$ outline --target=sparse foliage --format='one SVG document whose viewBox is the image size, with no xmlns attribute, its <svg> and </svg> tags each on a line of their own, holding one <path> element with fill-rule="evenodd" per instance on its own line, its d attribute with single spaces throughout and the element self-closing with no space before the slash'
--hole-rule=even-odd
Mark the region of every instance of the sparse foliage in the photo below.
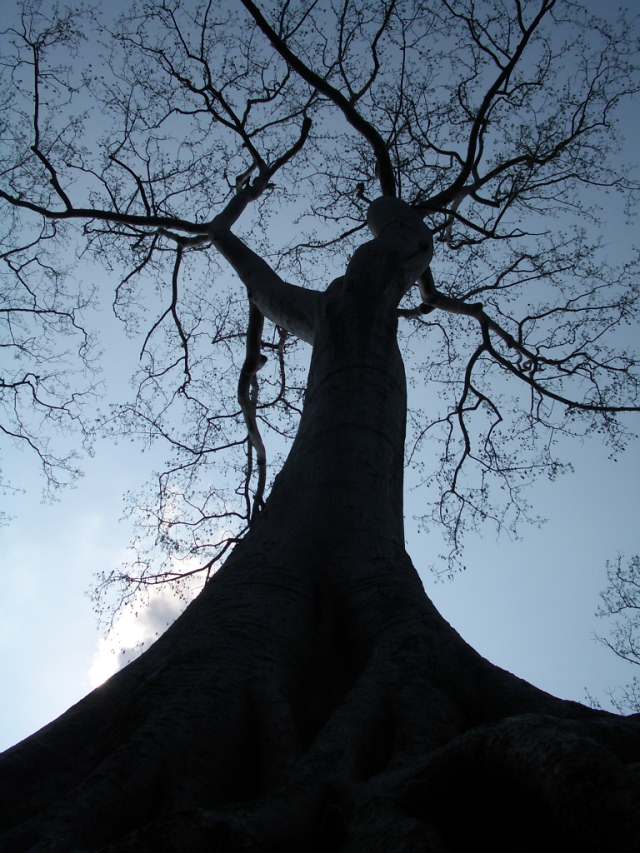
<svg viewBox="0 0 640 853">
<path fill-rule="evenodd" d="M 640 555 L 634 555 L 626 561 L 619 555 L 615 560 L 607 563 L 607 584 L 600 596 L 600 603 L 596 615 L 604 620 L 607 627 L 606 633 L 598 636 L 599 640 L 618 657 L 634 666 L 640 666 Z M 620 713 L 640 713 L 640 677 L 634 675 L 629 682 L 612 691 L 609 695 L 613 707 Z"/>
<path fill-rule="evenodd" d="M 52 483 L 72 462 L 54 456 L 12 401 L 23 399 L 50 421 L 78 420 L 78 397 L 62 387 L 60 373 L 39 370 L 58 334 L 33 352 L 34 332 L 16 333 L 18 320 L 80 335 L 80 357 L 88 343 L 75 315 L 89 297 L 68 295 L 64 268 L 53 259 L 88 252 L 114 272 L 113 310 L 141 340 L 136 392 L 132 400 L 115 403 L 101 430 L 164 444 L 168 458 L 146 495 L 132 499 L 143 533 L 133 565 L 104 576 L 100 588 L 119 583 L 122 593 L 198 571 L 210 574 L 258 513 L 277 464 L 294 434 L 301 407 L 306 356 L 295 334 L 270 321 L 223 275 L 222 254 L 244 281 L 242 262 L 219 235 L 236 226 L 277 275 L 308 289 L 324 289 L 362 239 L 368 203 L 380 193 L 402 197 L 423 215 L 435 239 L 434 263 L 399 310 L 402 342 L 412 387 L 408 460 L 425 491 L 422 520 L 444 529 L 450 566 L 459 562 L 464 531 L 486 521 L 513 531 L 531 514 L 525 487 L 536 476 L 556 477 L 569 463 L 556 452 L 559 438 L 596 433 L 616 452 L 631 435 L 625 413 L 639 411 L 638 362 L 627 332 L 638 320 L 638 258 L 609 260 L 598 231 L 604 194 L 633 206 L 639 186 L 618 153 L 618 108 L 638 92 L 636 48 L 625 23 L 600 20 L 572 2 L 425 2 L 411 1 L 277 4 L 162 2 L 132 5 L 118 21 L 29 3 L 4 33 L 4 138 L 0 199 L 6 215 L 3 327 L 21 358 L 20 368 L 3 377 L 4 433 L 16 434 L 38 454 Z"/>
</svg>

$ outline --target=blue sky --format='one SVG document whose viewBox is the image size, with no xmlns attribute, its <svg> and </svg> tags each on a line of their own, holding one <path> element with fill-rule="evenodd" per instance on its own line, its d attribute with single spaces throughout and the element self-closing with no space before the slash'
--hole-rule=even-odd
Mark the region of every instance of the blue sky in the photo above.
<svg viewBox="0 0 640 853">
<path fill-rule="evenodd" d="M 630 669 L 595 641 L 593 633 L 604 628 L 593 616 L 604 580 L 605 562 L 620 552 L 629 554 L 639 550 L 638 519 L 640 500 L 640 448 L 637 442 L 614 464 L 595 438 L 571 448 L 576 474 L 537 484 L 528 495 L 538 512 L 550 520 L 540 528 L 523 528 L 521 540 L 513 542 L 485 530 L 468 540 L 466 558 L 469 569 L 451 581 L 437 582 L 427 568 L 441 547 L 436 535 L 418 534 L 410 518 L 418 511 L 418 496 L 409 493 L 407 501 L 407 547 L 431 597 L 444 615 L 476 649 L 496 663 L 558 695 L 581 700 L 586 686 L 596 697 L 606 699 L 606 691 L 631 677 Z M 95 571 L 115 567 L 125 555 L 132 529 L 123 521 L 122 492 L 138 487 L 154 464 L 153 452 L 142 455 L 136 445 L 100 441 L 94 458 L 85 461 L 83 479 L 56 504 L 40 504 L 41 481 L 33 458 L 11 451 L 3 457 L 4 474 L 25 491 L 4 500 L 13 522 L 0 529 L 0 677 L 4 696 L 0 708 L 0 749 L 10 745 L 57 716 L 130 655 L 119 656 L 120 649 L 150 640 L 179 609 L 171 598 L 159 597 L 135 621 L 129 617 L 119 624 L 120 635 L 107 642 L 100 636 L 87 594 Z M 96 282 L 104 297 L 104 310 L 95 317 L 102 331 L 107 398 L 126 386 L 127 370 L 136 363 L 139 344 L 128 340 L 108 311 L 111 281 L 105 272 Z M 610 229 L 606 236 L 611 254 L 619 257 L 637 235 L 635 227 L 626 227 L 613 199 L 607 214 Z M 629 139 L 638 138 L 638 115 L 630 112 L 627 118 Z"/>
</svg>

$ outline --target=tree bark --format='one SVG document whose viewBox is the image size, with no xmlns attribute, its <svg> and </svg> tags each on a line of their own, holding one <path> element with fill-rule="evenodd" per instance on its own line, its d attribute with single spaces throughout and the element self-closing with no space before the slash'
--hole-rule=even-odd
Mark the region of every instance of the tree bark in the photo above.
<svg viewBox="0 0 640 853">
<path fill-rule="evenodd" d="M 488 662 L 467 645 L 432 606 L 404 548 L 402 495 L 406 402 L 404 370 L 396 338 L 396 307 L 407 284 L 397 256 L 378 239 L 357 250 L 344 277 L 333 282 L 318 303 L 311 367 L 303 415 L 292 450 L 249 534 L 175 624 L 143 655 L 41 731 L 6 752 L 0 760 L 0 849 L 5 850 L 159 851 L 310 850 L 357 852 L 467 851 L 484 843 L 491 850 L 637 850 L 640 843 L 640 727 L 636 718 L 621 718 L 552 697 Z"/>
</svg>

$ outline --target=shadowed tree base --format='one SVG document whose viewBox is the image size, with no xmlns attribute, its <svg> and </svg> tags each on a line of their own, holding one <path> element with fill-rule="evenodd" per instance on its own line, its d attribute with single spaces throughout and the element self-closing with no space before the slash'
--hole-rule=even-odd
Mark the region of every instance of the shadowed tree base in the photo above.
<svg viewBox="0 0 640 853">
<path fill-rule="evenodd" d="M 339 565 L 325 584 L 313 573 L 302 575 L 251 561 L 261 542 L 258 529 L 170 630 L 148 652 L 45 729 L 6 753 L 2 760 L 2 850 L 224 851 L 241 850 L 442 851 L 469 850 L 483 840 L 492 850 L 638 850 L 640 727 L 637 721 L 600 713 L 552 697 L 483 660 L 445 623 L 424 595 L 402 608 L 402 598 L 419 582 L 406 558 L 388 570 L 366 561 L 341 581 Z M 354 610 L 365 603 L 375 619 L 354 625 Z"/>
<path fill-rule="evenodd" d="M 318 306 L 311 368 L 303 416 L 291 453 L 252 529 L 200 595 L 152 648 L 57 720 L 0 758 L 0 848 L 4 851 L 342 851 L 346 853 L 414 853 L 418 851 L 518 850 L 637 851 L 640 847 L 640 723 L 555 698 L 487 662 L 468 646 L 433 608 L 403 547 L 402 487 L 406 394 L 403 367 L 396 341 L 395 307 L 407 283 L 397 274 L 398 259 L 376 240 L 357 250 L 344 278 L 334 281 Z"/>
</svg>

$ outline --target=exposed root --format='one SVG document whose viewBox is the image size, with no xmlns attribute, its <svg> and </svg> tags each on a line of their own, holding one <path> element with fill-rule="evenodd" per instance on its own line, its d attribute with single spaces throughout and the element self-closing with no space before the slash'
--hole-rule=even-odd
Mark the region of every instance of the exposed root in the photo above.
<svg viewBox="0 0 640 853">
<path fill-rule="evenodd" d="M 226 570 L 148 652 L 46 729 L 0 759 L 2 783 L 9 793 L 2 803 L 2 851 L 220 851 L 397 853 L 469 851 L 481 843 L 493 851 L 557 849 L 622 853 L 640 850 L 640 718 L 620 718 L 557 699 L 490 664 L 466 645 L 425 599 L 418 607 L 410 583 L 387 595 L 383 570 L 341 586 L 339 569 L 332 583 L 316 587 L 309 576 L 246 561 L 243 570 Z"/>
</svg>

